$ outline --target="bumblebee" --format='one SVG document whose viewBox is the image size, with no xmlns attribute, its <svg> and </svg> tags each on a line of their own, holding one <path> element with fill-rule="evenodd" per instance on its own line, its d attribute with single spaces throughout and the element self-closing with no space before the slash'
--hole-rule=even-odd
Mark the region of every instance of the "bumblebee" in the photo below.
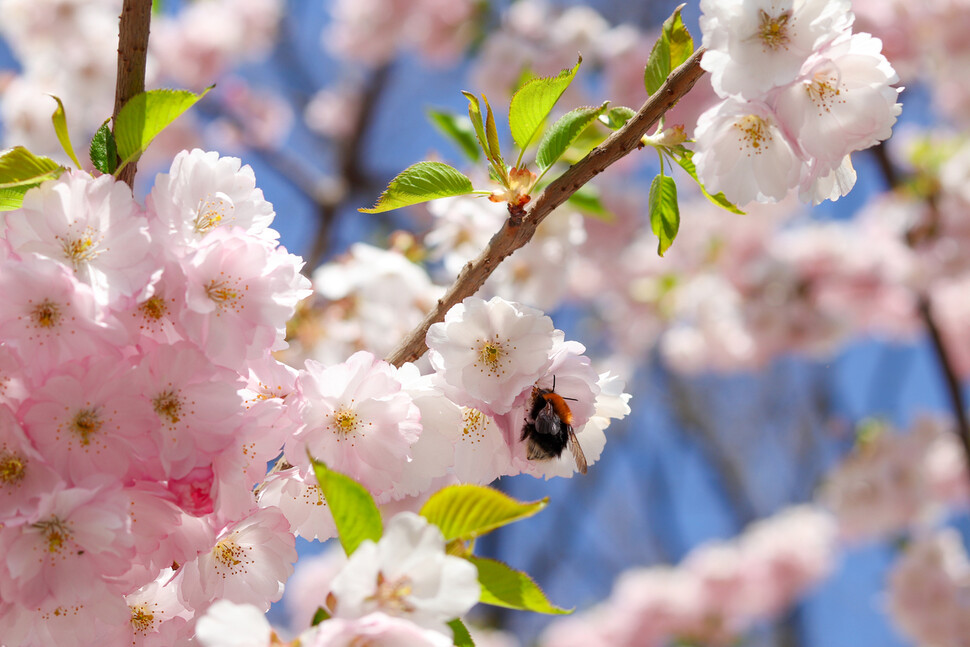
<svg viewBox="0 0 970 647">
<path fill-rule="evenodd" d="M 555 376 L 553 376 L 553 389 L 533 388 L 530 410 L 523 427 L 521 439 L 527 442 L 527 458 L 531 460 L 547 460 L 561 456 L 563 450 L 568 446 L 575 460 L 578 470 L 583 474 L 587 474 L 587 463 L 572 426 L 573 416 L 566 400 L 577 401 L 573 398 L 565 398 L 555 392 Z"/>
</svg>

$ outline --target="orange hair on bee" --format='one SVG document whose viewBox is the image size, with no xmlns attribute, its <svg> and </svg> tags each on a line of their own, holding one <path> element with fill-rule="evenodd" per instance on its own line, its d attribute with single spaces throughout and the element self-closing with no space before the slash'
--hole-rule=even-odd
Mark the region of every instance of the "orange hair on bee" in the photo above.
<svg viewBox="0 0 970 647">
<path fill-rule="evenodd" d="M 551 404 L 555 413 L 565 425 L 573 425 L 573 419 L 571 411 L 569 407 L 566 403 L 563 397 L 554 392 L 550 391 L 551 392 L 541 393 L 541 397 Z"/>
</svg>

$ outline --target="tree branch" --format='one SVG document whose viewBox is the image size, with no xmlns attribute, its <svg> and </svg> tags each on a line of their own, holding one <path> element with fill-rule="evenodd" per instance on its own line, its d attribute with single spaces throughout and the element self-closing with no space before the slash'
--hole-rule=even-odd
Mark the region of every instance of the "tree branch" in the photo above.
<svg viewBox="0 0 970 647">
<path fill-rule="evenodd" d="M 966 465 L 970 468 L 970 423 L 968 419 L 960 381 L 945 342 L 934 316 L 931 298 L 928 293 L 921 293 L 917 295 L 917 307 L 918 313 L 927 330 L 941 369 L 952 409 L 957 425 L 955 432 L 958 436 L 964 451 Z M 940 220 L 935 194 L 926 197 L 930 222 L 928 227 L 925 223 L 916 222 L 907 233 L 906 240 L 914 248 L 926 234 L 922 230 L 934 232 Z M 897 189 L 903 185 L 904 180 L 894 166 L 886 151 L 884 143 L 872 149 L 890 189 Z"/>
<path fill-rule="evenodd" d="M 443 320 L 445 313 L 453 306 L 477 291 L 502 261 L 529 241 L 542 220 L 580 188 L 609 166 L 639 147 L 641 139 L 659 118 L 692 88 L 694 83 L 705 73 L 699 64 L 705 48 L 700 48 L 680 66 L 674 70 L 657 92 L 650 97 L 631 120 L 545 188 L 521 219 L 509 218 L 477 258 L 466 264 L 453 284 L 424 319 L 386 359 L 396 366 L 418 359 L 427 350 L 425 339 L 428 328 L 433 324 Z"/>
<path fill-rule="evenodd" d="M 145 75 L 152 4 L 152 0 L 124 0 L 120 21 L 117 76 L 115 101 L 112 119 L 113 130 L 121 108 L 132 98 L 145 90 Z M 136 162 L 131 162 L 124 167 L 118 178 L 133 187 L 136 170 Z"/>
</svg>

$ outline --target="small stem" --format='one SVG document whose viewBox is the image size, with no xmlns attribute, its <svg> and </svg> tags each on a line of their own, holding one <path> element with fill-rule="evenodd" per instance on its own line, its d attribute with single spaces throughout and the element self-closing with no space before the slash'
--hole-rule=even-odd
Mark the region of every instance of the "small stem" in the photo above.
<svg viewBox="0 0 970 647">
<path fill-rule="evenodd" d="M 112 128 L 116 127 L 116 121 L 122 107 L 132 98 L 145 91 L 145 75 L 152 4 L 152 0 L 124 0 L 119 23 L 119 43 L 115 102 L 112 118 Z M 118 178 L 133 187 L 136 170 L 136 164 L 133 160 L 120 171 Z"/>
<path fill-rule="evenodd" d="M 930 297 L 926 295 L 921 295 L 918 304 L 918 311 L 929 333 L 935 353 L 940 364 L 947 390 L 951 406 L 957 422 L 957 433 L 963 448 L 968 467 L 970 469 L 970 421 L 968 421 L 961 385 L 944 340 L 933 315 Z"/>
</svg>

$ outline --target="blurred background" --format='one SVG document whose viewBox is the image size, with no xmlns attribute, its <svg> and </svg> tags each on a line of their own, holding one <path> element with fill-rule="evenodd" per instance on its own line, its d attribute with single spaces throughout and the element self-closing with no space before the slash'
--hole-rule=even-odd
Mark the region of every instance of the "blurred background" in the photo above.
<svg viewBox="0 0 970 647">
<path fill-rule="evenodd" d="M 965 26 L 970 25 L 970 2 L 933 0 L 916 9 L 892 0 L 854 2 L 855 30 L 875 33 L 901 77 L 903 114 L 885 146 L 853 155 L 859 183 L 846 198 L 814 208 L 790 202 L 745 206 L 741 216 L 711 206 L 680 173 L 681 233 L 668 254 L 659 258 L 645 209 L 649 183 L 658 170 L 655 154 L 634 154 L 598 178 L 580 203 L 562 206 L 486 286 L 484 291 L 544 309 L 568 338 L 583 342 L 598 369 L 625 379 L 632 413 L 609 426 L 606 451 L 585 477 L 539 481 L 523 475 L 494 484 L 521 499 L 551 498 L 544 513 L 485 537 L 478 548 L 532 574 L 555 603 L 580 610 L 615 608 L 666 629 L 642 633 L 629 644 L 723 644 L 852 647 L 930 644 L 899 602 L 919 584 L 891 584 L 907 548 L 947 527 L 967 538 L 967 477 L 955 404 L 970 366 L 969 158 L 963 129 L 970 116 L 970 77 Z M 510 147 L 504 115 L 513 88 L 530 75 L 551 75 L 583 58 L 579 75 L 556 111 L 608 101 L 636 109 L 647 99 L 641 74 L 653 43 L 676 2 L 562 2 L 462 0 L 159 0 L 152 25 L 148 86 L 215 90 L 159 138 L 139 164 L 140 198 L 178 150 L 197 147 L 241 157 L 276 210 L 276 226 L 287 249 L 306 258 L 318 293 L 293 323 L 288 361 L 339 362 L 361 347 L 385 355 L 502 223 L 504 206 L 465 197 L 378 215 L 361 214 L 399 170 L 421 159 L 441 159 L 486 184 L 485 163 L 471 158 L 445 131 L 467 132 L 465 90 L 487 95 Z M 49 120 L 55 94 L 64 101 L 74 143 L 85 142 L 112 112 L 119 0 L 0 0 L 0 125 L 4 147 L 21 144 L 40 154 L 62 157 Z M 506 644 L 571 645 L 543 616 L 491 608 L 476 617 L 483 624 L 509 633 Z M 956 548 L 935 591 L 962 615 L 970 597 L 970 571 Z M 691 131 L 698 115 L 717 100 L 704 78 L 666 119 Z M 752 585 L 772 599 L 740 622 L 712 590 L 729 599 Z M 566 156 L 574 162 L 609 133 L 597 125 Z M 697 1 L 684 6 L 685 22 L 700 45 Z M 295 604 L 285 600 L 270 613 L 284 627 Z M 714 545 L 733 551 L 723 564 L 703 551 Z M 302 542 L 303 555 L 318 555 L 326 547 Z M 818 515 L 789 524 L 791 511 Z M 758 572 L 761 584 L 741 584 L 744 575 Z"/>
</svg>

